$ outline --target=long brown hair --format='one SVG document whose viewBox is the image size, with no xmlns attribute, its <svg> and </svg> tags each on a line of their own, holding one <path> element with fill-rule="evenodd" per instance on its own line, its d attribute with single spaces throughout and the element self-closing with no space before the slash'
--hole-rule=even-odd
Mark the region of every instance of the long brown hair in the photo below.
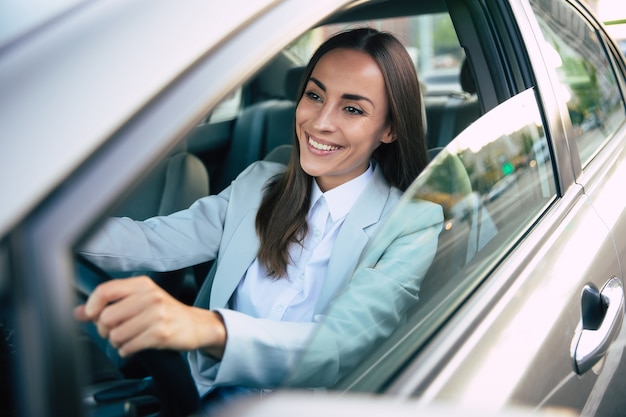
<svg viewBox="0 0 626 417">
<path fill-rule="evenodd" d="M 372 57 L 381 69 L 385 83 L 389 111 L 388 118 L 395 140 L 389 144 L 383 143 L 371 155 L 381 168 L 386 179 L 393 186 L 404 191 L 428 163 L 422 112 L 421 92 L 414 65 L 404 46 L 391 34 L 368 28 L 360 28 L 339 33 L 330 38 L 317 49 L 306 68 L 299 92 L 299 100 L 303 95 L 305 85 L 320 58 L 333 49 L 342 48 L 365 52 Z M 264 197 L 256 217 L 256 227 L 260 242 L 258 260 L 265 265 L 269 275 L 276 278 L 285 277 L 289 258 L 289 246 L 295 243 L 301 244 L 308 230 L 306 219 L 309 208 L 312 178 L 302 170 L 299 161 L 300 147 L 294 130 L 293 149 L 287 169 L 284 173 L 272 179 L 266 187 Z"/>
</svg>

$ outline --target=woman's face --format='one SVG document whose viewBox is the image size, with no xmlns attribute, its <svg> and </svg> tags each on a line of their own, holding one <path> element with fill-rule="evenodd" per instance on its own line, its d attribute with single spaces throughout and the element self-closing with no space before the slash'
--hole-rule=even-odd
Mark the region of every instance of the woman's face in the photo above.
<svg viewBox="0 0 626 417">
<path fill-rule="evenodd" d="M 305 87 L 304 93 L 297 106 L 295 119 L 296 131 L 300 149 L 300 163 L 304 171 L 315 178 L 322 191 L 327 191 L 356 177 L 366 171 L 373 151 L 382 143 L 388 143 L 394 140 L 387 118 L 388 106 L 384 81 L 382 73 L 376 62 L 367 53 L 348 49 L 335 49 L 325 54 L 317 63 Z"/>
</svg>

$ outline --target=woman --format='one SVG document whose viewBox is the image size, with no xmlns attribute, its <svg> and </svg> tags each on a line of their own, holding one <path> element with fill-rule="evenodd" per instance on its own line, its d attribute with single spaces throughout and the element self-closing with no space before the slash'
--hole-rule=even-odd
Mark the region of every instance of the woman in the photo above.
<svg viewBox="0 0 626 417">
<path fill-rule="evenodd" d="M 145 348 L 166 348 L 189 351 L 189 360 L 201 397 L 217 386 L 232 385 L 271 387 L 282 383 L 295 359 L 302 352 L 319 318 L 339 291 L 345 301 L 354 295 L 350 288 L 369 290 L 358 282 L 373 271 L 396 263 L 387 248 L 374 248 L 365 256 L 360 256 L 369 239 L 409 185 L 427 163 L 419 85 L 413 64 L 402 44 L 391 35 L 370 29 L 358 29 L 334 35 L 317 50 L 308 65 L 295 116 L 294 149 L 288 167 L 263 161 L 252 164 L 224 192 L 198 200 L 187 210 L 137 223 L 128 218 L 114 219 L 81 252 L 104 269 L 120 271 L 145 270 L 174 270 L 215 259 L 215 266 L 202 288 L 193 307 L 178 302 L 146 277 L 113 280 L 98 287 L 76 314 L 79 319 L 96 323 L 99 332 L 125 357 Z M 432 260 L 442 219 L 440 207 L 421 201 L 410 231 L 425 242 L 424 255 L 410 273 L 410 301 L 395 291 L 389 294 L 399 301 L 389 317 L 397 317 L 406 303 L 416 299 L 420 280 Z M 332 353 L 319 360 L 310 358 L 311 368 L 302 375 L 316 374 L 312 370 L 324 361 L 329 370 L 323 381 L 334 381 L 339 375 L 342 358 Z M 352 323 L 334 323 L 338 333 L 350 327 Z M 316 379 L 303 376 L 300 383 L 319 385 Z M 388 320 L 387 332 L 397 318 Z M 383 316 L 361 315 L 376 320 Z M 359 327 L 372 327 L 365 320 Z M 350 355 L 350 348 L 340 355 Z"/>
</svg>

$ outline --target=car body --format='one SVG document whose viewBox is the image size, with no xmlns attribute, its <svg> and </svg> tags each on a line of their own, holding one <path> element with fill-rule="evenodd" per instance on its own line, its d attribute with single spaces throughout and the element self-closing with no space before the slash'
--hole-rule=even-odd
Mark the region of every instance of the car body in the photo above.
<svg viewBox="0 0 626 417">
<path fill-rule="evenodd" d="M 217 2 L 124 0 L 80 2 L 0 41 L 0 174 L 0 266 L 6 406 L 20 416 L 82 416 L 90 411 L 83 401 L 88 367 L 72 314 L 76 287 L 75 248 L 109 216 L 148 205 L 141 188 L 183 144 L 189 165 L 206 171 L 211 193 L 218 192 L 248 164 L 289 143 L 295 98 L 284 80 L 307 60 L 295 58 L 296 52 L 333 30 L 364 21 L 386 22 L 406 40 L 420 39 L 407 47 L 414 54 L 423 53 L 433 33 L 451 41 L 415 61 L 419 71 L 456 68 L 464 90 L 423 96 L 432 162 L 407 191 L 405 197 L 373 243 L 386 239 L 385 231 L 402 225 L 413 197 L 441 204 L 445 217 L 438 252 L 420 290 L 420 300 L 391 333 L 362 351 L 357 364 L 327 389 L 340 392 L 364 392 L 422 407 L 446 401 L 461 409 L 478 407 L 495 412 L 518 404 L 543 413 L 555 408 L 585 415 L 622 415 L 626 382 L 623 268 L 626 263 L 626 163 L 626 63 L 616 44 L 585 5 L 575 0 L 444 0 L 430 1 L 270 0 Z M 443 18 L 450 23 L 444 32 L 426 32 Z M 350 399 L 351 410 L 369 409 L 369 402 Z M 318 392 L 311 402 L 312 411 L 323 395 Z"/>
<path fill-rule="evenodd" d="M 626 55 L 626 39 L 616 39 L 617 43 L 622 53 Z"/>
</svg>

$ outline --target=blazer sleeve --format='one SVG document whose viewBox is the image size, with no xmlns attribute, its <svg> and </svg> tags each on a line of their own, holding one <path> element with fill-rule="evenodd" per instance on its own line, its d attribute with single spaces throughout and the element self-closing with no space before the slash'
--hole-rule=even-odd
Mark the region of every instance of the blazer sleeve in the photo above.
<svg viewBox="0 0 626 417">
<path fill-rule="evenodd" d="M 434 257 L 443 219 L 441 206 L 426 202 L 415 202 L 405 206 L 409 213 L 401 212 L 402 221 L 389 224 L 381 239 L 375 239 L 364 252 L 358 267 L 345 288 L 336 298 L 331 309 L 325 314 L 316 316 L 314 323 L 292 323 L 253 318 L 231 310 L 217 310 L 222 314 L 227 328 L 228 342 L 221 362 L 216 362 L 197 352 L 190 353 L 190 363 L 201 392 L 212 386 L 234 384 L 260 388 L 276 387 L 286 383 L 291 386 L 310 387 L 331 386 L 345 372 L 359 362 L 369 347 L 388 336 L 403 319 L 408 309 L 417 302 L 420 283 Z"/>
<path fill-rule="evenodd" d="M 104 269 L 110 271 L 136 271 L 140 270 L 167 271 L 179 269 L 213 259 L 218 250 L 228 203 L 228 193 L 226 189 L 222 194 L 202 198 L 198 200 L 187 209 L 165 216 L 158 216 L 142 221 L 136 221 L 126 217 L 108 219 L 96 235 L 78 250 L 81 254 Z"/>
<path fill-rule="evenodd" d="M 218 195 L 212 195 L 199 199 L 187 209 L 165 216 L 154 217 L 143 221 L 135 221 L 129 218 L 109 218 L 98 233 L 79 249 L 80 253 L 97 265 L 108 271 L 168 271 L 175 270 L 215 259 L 218 253 L 223 237 L 228 237 L 243 216 L 256 209 L 262 196 L 263 188 L 267 180 L 283 170 L 284 165 L 262 161 L 251 165 L 238 176 L 233 183 Z M 232 195 L 245 195 L 245 199 L 239 199 L 238 204 L 230 205 Z"/>
</svg>

